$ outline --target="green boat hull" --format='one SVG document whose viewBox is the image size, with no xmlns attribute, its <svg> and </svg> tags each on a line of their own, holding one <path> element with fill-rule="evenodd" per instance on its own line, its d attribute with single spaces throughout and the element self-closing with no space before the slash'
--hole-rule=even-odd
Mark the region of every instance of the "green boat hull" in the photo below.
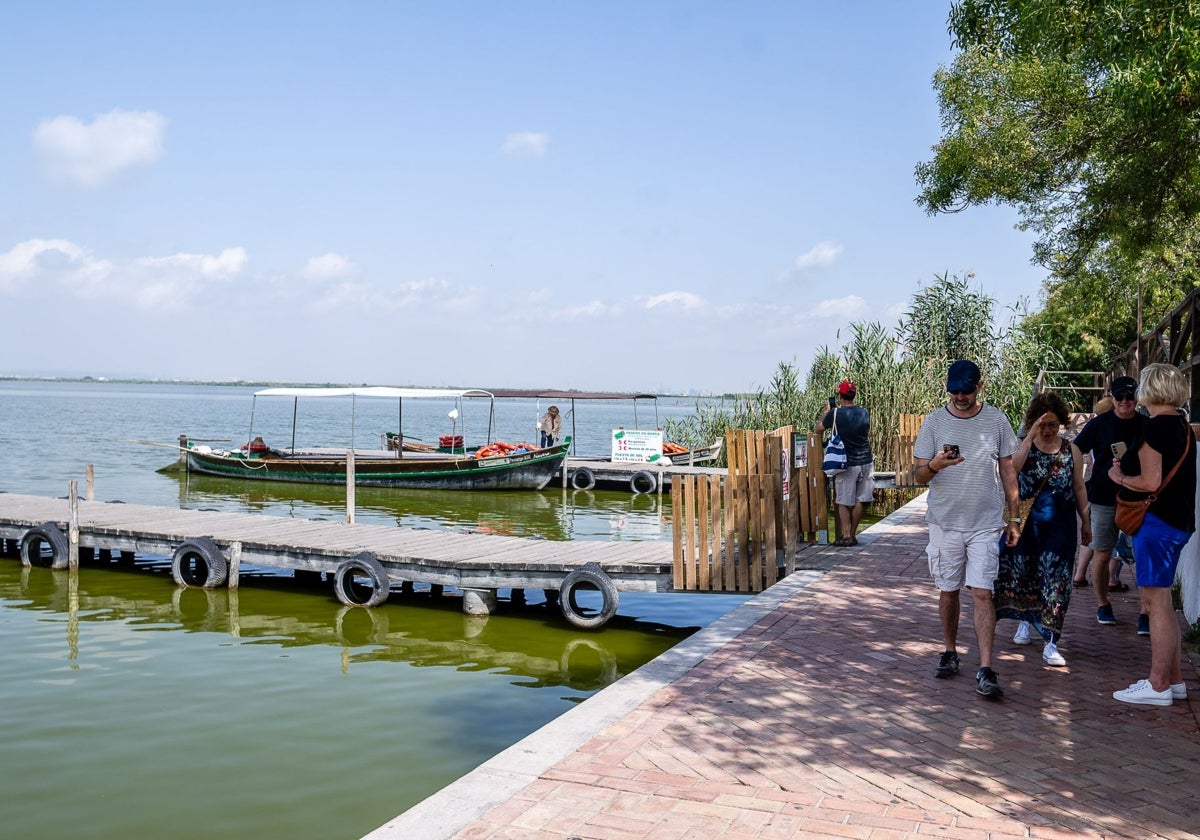
<svg viewBox="0 0 1200 840">
<path fill-rule="evenodd" d="M 377 454 L 355 453 L 355 485 L 417 489 L 472 490 L 543 489 L 563 464 L 569 447 L 569 441 L 552 447 L 485 458 L 448 455 L 395 457 L 395 453 Z M 234 479 L 340 485 L 346 485 L 346 458 L 342 456 L 291 454 L 272 451 L 252 454 L 205 452 L 190 447 L 185 453 L 188 471 Z"/>
</svg>

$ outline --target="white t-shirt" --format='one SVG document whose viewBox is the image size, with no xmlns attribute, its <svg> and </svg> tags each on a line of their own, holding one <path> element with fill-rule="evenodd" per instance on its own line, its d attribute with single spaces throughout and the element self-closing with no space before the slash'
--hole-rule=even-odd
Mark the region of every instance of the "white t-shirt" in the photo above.
<svg viewBox="0 0 1200 840">
<path fill-rule="evenodd" d="M 958 445 L 964 461 L 941 469 L 930 481 L 926 519 L 945 529 L 969 532 L 1004 527 L 1005 496 L 999 474 L 998 459 L 1012 455 L 1018 447 L 1018 440 L 1007 417 L 997 408 L 985 403 L 977 414 L 969 418 L 958 418 L 945 406 L 926 416 L 914 445 L 914 457 L 932 460 L 946 443 Z"/>
</svg>

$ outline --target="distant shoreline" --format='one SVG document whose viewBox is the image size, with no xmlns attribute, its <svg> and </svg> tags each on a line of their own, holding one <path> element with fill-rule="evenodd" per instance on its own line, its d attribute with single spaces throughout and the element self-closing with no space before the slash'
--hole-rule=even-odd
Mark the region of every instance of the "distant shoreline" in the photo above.
<svg viewBox="0 0 1200 840">
<path fill-rule="evenodd" d="M 274 387 L 318 387 L 328 388 L 345 387 L 363 387 L 373 383 L 259 381 L 229 380 L 149 379 L 89 376 L 38 376 L 0 375 L 0 382 L 45 382 L 121 384 L 180 385 L 202 385 L 206 386 L 267 388 Z M 733 399 L 741 395 L 731 394 L 656 393 L 655 398 Z M 441 385 L 419 385 L 408 383 L 392 386 L 416 388 L 457 388 L 466 386 Z M 620 398 L 623 392 L 611 392 L 614 398 Z M 607 393 L 602 390 L 592 393 Z"/>
</svg>

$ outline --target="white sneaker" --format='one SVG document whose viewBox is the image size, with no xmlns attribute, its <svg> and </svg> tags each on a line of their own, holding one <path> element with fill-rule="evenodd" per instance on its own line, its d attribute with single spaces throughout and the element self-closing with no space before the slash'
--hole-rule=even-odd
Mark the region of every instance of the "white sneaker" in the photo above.
<svg viewBox="0 0 1200 840">
<path fill-rule="evenodd" d="M 1116 700 L 1127 703 L 1142 705 L 1171 706 L 1173 699 L 1173 692 L 1171 688 L 1161 691 L 1154 690 L 1148 680 L 1142 679 L 1125 689 L 1114 692 L 1112 696 Z"/>
<path fill-rule="evenodd" d="M 1173 699 L 1178 700 L 1182 700 L 1187 699 L 1187 690 L 1186 683 L 1181 682 L 1181 683 L 1171 685 L 1170 689 Z"/>
<path fill-rule="evenodd" d="M 1046 642 L 1042 656 L 1044 661 L 1051 666 L 1061 667 L 1067 664 L 1065 659 L 1058 650 L 1054 642 Z"/>
<path fill-rule="evenodd" d="M 1028 645 L 1032 643 L 1031 632 L 1031 624 L 1026 621 L 1020 621 L 1017 629 L 1013 637 L 1013 643 L 1020 645 Z"/>
</svg>

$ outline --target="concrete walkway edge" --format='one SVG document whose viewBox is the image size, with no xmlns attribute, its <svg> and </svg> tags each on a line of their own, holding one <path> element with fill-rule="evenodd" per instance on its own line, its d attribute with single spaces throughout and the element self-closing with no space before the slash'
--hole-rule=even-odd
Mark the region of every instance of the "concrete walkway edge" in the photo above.
<svg viewBox="0 0 1200 840">
<path fill-rule="evenodd" d="M 609 726 L 639 707 L 642 703 L 734 639 L 794 595 L 820 578 L 823 572 L 803 570 L 795 572 L 739 606 L 690 637 L 486 761 L 482 765 L 365 836 L 362 840 L 440 840 L 454 835 L 515 794 Z M 872 527 L 886 527 L 886 518 Z"/>
</svg>

